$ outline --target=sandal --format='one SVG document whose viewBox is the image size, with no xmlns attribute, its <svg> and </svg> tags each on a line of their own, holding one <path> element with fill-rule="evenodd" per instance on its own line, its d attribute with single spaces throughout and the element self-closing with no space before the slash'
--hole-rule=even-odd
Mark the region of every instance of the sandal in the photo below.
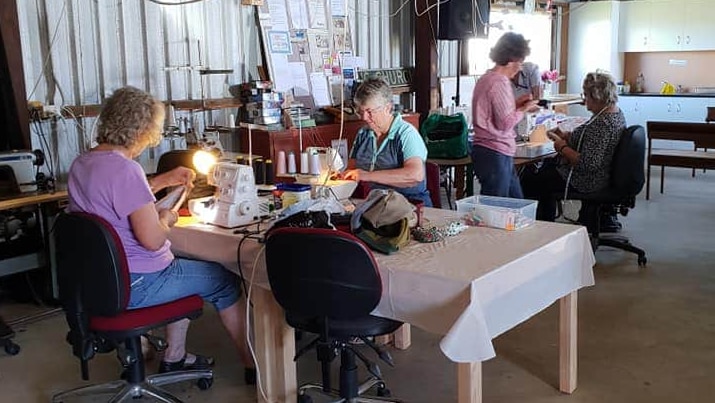
<svg viewBox="0 0 715 403">
<path fill-rule="evenodd" d="M 196 370 L 204 370 L 209 368 L 214 365 L 214 361 L 213 357 L 204 356 L 196 354 L 194 362 L 187 364 L 186 361 L 186 354 L 181 360 L 174 362 L 169 362 L 162 360 L 159 365 L 158 373 L 164 373 L 177 371 Z"/>
</svg>

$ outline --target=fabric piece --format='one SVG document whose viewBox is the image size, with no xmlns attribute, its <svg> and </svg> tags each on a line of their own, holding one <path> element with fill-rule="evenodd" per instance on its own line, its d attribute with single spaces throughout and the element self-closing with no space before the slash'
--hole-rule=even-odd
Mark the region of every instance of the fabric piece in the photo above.
<svg viewBox="0 0 715 403">
<path fill-rule="evenodd" d="M 439 346 L 447 358 L 455 362 L 474 362 L 487 360 L 495 356 L 492 339 L 523 322 L 569 293 L 594 284 L 593 267 L 595 260 L 586 229 L 578 226 L 538 221 L 522 231 L 506 231 L 483 227 L 468 227 L 460 236 L 446 238 L 440 242 L 424 244 L 413 241 L 392 255 L 375 254 L 383 285 L 383 296 L 373 315 L 406 322 L 432 333 L 444 335 Z M 236 248 L 241 238 L 228 229 L 202 224 L 193 218 L 182 217 L 169 235 L 175 252 L 181 256 L 217 261 L 232 271 L 237 272 Z M 269 290 L 261 243 L 250 239 L 242 247 L 241 264 L 247 278 L 251 278 L 255 262 L 256 273 L 253 284 Z M 458 220 L 460 212 L 427 208 L 424 219 L 436 224 Z"/>
<path fill-rule="evenodd" d="M 524 117 L 524 113 L 517 111 L 511 81 L 503 74 L 487 71 L 478 81 L 474 88 L 472 104 L 474 134 L 473 139 L 473 144 L 482 146 L 508 156 L 513 156 L 516 148 L 514 127 Z"/>
<path fill-rule="evenodd" d="M 90 151 L 81 155 L 74 160 L 70 168 L 68 182 L 69 212 L 84 212 L 97 215 L 107 220 L 117 232 L 123 244 L 127 257 L 130 273 L 149 273 L 161 270 L 168 266 L 174 257 L 170 250 L 170 242 L 166 241 L 158 250 L 152 251 L 141 245 L 134 235 L 129 218 L 130 214 L 145 205 L 156 201 L 151 191 L 144 172 L 140 164 L 125 157 L 117 151 Z"/>
<path fill-rule="evenodd" d="M 392 224 L 404 218 L 411 217 L 414 211 L 414 206 L 404 196 L 397 192 L 390 190 L 373 205 L 373 206 L 363 213 L 363 219 L 367 220 L 373 227 L 379 227 Z"/>
<path fill-rule="evenodd" d="M 408 122 L 404 121 L 399 113 L 395 113 L 393 121 L 384 141 L 377 148 L 377 137 L 374 131 L 368 127 L 364 127 L 359 130 L 353 143 L 351 150 L 350 158 L 355 160 L 356 168 L 368 171 L 375 171 L 402 168 L 405 161 L 411 158 L 419 158 L 425 163 L 427 156 L 427 149 L 417 129 Z M 420 183 L 412 187 L 400 188 L 374 183 L 369 183 L 370 189 L 392 189 L 399 192 L 409 199 L 421 200 L 431 207 L 431 201 L 427 190 L 426 177 Z"/>
<path fill-rule="evenodd" d="M 409 243 L 410 239 L 409 223 L 407 218 L 404 218 L 395 223 L 378 227 L 373 227 L 369 222 L 365 222 L 361 228 L 355 235 L 364 242 L 372 249 L 388 255 L 398 251 L 403 247 Z"/>
</svg>

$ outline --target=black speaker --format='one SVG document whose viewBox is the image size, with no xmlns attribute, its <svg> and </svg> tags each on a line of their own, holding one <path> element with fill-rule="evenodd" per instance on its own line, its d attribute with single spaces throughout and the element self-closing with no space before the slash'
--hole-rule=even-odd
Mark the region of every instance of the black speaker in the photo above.
<svg viewBox="0 0 715 403">
<path fill-rule="evenodd" d="M 438 39 L 443 40 L 457 40 L 475 38 L 486 38 L 488 35 L 488 30 L 490 7 L 491 0 L 450 0 L 439 5 L 439 16 Z"/>
</svg>

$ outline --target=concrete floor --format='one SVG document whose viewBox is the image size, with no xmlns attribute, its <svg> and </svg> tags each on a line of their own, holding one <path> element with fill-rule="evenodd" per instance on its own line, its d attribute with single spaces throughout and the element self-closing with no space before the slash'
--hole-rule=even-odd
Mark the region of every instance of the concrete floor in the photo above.
<svg viewBox="0 0 715 403">
<path fill-rule="evenodd" d="M 636 208 L 622 220 L 627 235 L 648 253 L 648 268 L 638 268 L 635 255 L 606 249 L 597 251 L 596 285 L 579 293 L 579 387 L 572 396 L 561 395 L 555 387 L 558 383 L 557 338 L 557 310 L 554 306 L 495 340 L 498 357 L 484 363 L 484 402 L 562 402 L 575 403 L 608 402 L 711 402 L 715 392 L 715 233 L 715 172 L 699 173 L 692 179 L 688 169 L 668 169 L 665 195 L 653 192 L 650 202 L 640 196 Z M 79 366 L 64 341 L 66 328 L 62 315 L 18 327 L 16 339 L 23 351 L 13 358 L 0 353 L 0 402 L 46 402 L 54 392 L 81 385 Z M 439 337 L 413 328 L 413 347 L 406 351 L 392 351 L 397 367 L 381 366 L 393 395 L 409 402 L 456 402 L 456 366 L 439 353 Z M 241 368 L 215 313 L 210 309 L 191 327 L 189 341 L 192 350 L 217 357 L 214 387 L 208 391 L 200 391 L 190 383 L 171 388 L 179 397 L 194 401 L 231 402 L 254 402 L 256 389 L 243 384 Z M 115 379 L 120 371 L 113 353 L 96 357 L 90 364 L 91 382 L 102 382 Z M 312 354 L 299 361 L 299 381 L 319 380 L 317 364 Z M 2 304 L 0 313 L 10 320 L 37 307 L 17 304 Z M 155 361 L 148 364 L 151 372 L 157 367 Z M 657 187 L 657 169 L 653 177 Z"/>
</svg>

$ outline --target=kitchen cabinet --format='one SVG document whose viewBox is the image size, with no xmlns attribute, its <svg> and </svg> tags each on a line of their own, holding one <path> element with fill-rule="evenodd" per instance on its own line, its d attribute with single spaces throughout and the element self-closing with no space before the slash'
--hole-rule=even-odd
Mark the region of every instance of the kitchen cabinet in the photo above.
<svg viewBox="0 0 715 403">
<path fill-rule="evenodd" d="M 619 25 L 619 51 L 624 52 L 637 52 L 648 51 L 651 13 L 648 2 L 644 1 L 632 1 L 630 2 L 622 2 L 620 6 Z"/>
<path fill-rule="evenodd" d="M 625 116 L 627 125 L 640 125 L 646 127 L 648 121 L 695 122 L 704 122 L 708 106 L 715 106 L 715 98 L 679 96 L 620 96 L 618 104 Z M 693 146 L 681 141 L 653 140 L 653 148 L 685 149 L 690 150 Z"/>
<path fill-rule="evenodd" d="M 619 52 L 667 51 L 682 51 L 715 50 L 715 26 L 712 22 L 715 17 L 715 9 L 711 1 L 705 0 L 675 1 L 671 0 L 637 0 L 621 3 L 619 22 Z"/>
</svg>

